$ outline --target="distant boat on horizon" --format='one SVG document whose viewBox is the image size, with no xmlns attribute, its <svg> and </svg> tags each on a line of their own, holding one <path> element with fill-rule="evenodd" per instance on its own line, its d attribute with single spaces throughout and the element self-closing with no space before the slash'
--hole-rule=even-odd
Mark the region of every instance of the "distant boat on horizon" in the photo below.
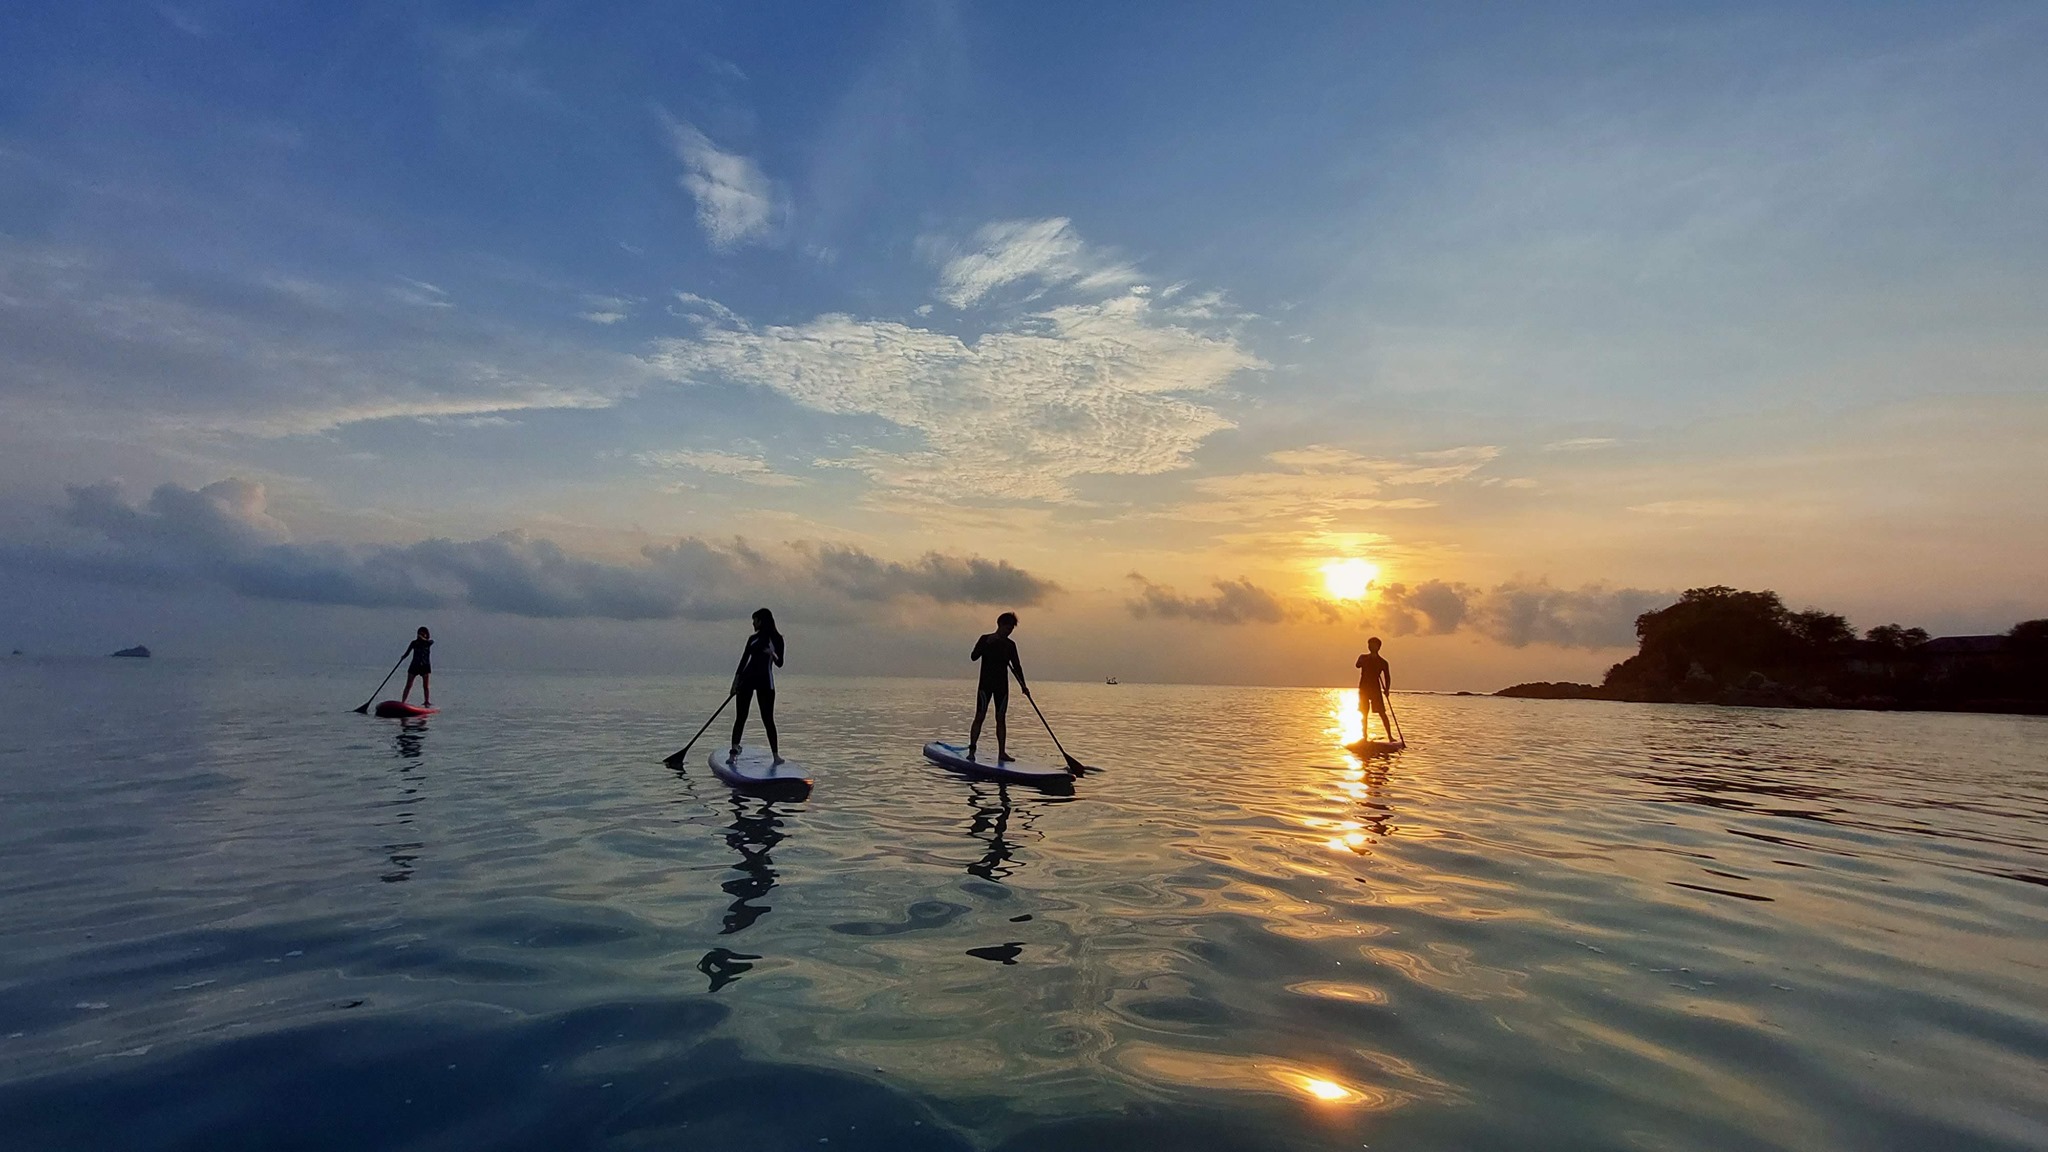
<svg viewBox="0 0 2048 1152">
<path fill-rule="evenodd" d="M 1106 677 L 1105 684 L 1108 685 L 1116 685 L 1119 683 L 1118 678 L 1114 676 Z"/>
<path fill-rule="evenodd" d="M 120 650 L 111 655 L 115 657 L 138 658 L 151 658 L 151 652 L 146 646 L 138 645 L 133 647 Z"/>
</svg>

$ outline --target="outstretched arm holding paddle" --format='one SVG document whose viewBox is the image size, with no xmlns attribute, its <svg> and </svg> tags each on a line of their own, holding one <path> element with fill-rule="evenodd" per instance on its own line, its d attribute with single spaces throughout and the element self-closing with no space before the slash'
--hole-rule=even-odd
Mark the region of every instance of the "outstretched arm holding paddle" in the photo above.
<svg viewBox="0 0 2048 1152">
<path fill-rule="evenodd" d="M 360 714 L 366 714 L 379 693 L 381 693 L 385 686 L 411 653 L 413 649 L 409 647 L 406 651 L 393 666 L 367 700 L 353 711 Z"/>
</svg>

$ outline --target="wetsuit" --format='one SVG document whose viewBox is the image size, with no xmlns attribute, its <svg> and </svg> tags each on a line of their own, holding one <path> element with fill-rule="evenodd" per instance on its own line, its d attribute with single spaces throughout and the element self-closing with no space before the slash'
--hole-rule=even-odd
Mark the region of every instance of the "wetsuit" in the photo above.
<svg viewBox="0 0 2048 1152">
<path fill-rule="evenodd" d="M 1021 683 L 1023 676 L 1016 646 L 1013 640 L 998 633 L 983 634 L 977 641 L 970 658 L 980 662 L 977 702 L 977 715 L 982 714 L 991 698 L 995 702 L 999 717 L 1007 712 L 1009 676 L 1013 670 Z"/>
<path fill-rule="evenodd" d="M 758 698 L 762 722 L 772 749 L 779 747 L 774 719 L 775 667 L 783 662 L 785 645 L 782 635 L 756 632 L 748 639 L 733 682 L 736 715 L 731 744 L 735 748 L 739 747 L 752 700 Z"/>
<path fill-rule="evenodd" d="M 429 651 L 433 643 L 431 639 L 417 638 L 412 641 L 407 650 L 411 657 L 411 662 L 408 669 L 408 677 L 429 675 L 431 671 Z"/>
</svg>

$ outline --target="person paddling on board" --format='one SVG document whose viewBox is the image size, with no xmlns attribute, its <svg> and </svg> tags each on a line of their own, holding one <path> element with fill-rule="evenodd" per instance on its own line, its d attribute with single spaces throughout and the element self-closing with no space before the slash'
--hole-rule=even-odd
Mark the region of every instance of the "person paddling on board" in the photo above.
<svg viewBox="0 0 2048 1152">
<path fill-rule="evenodd" d="M 1359 695 L 1361 716 L 1365 716 L 1369 709 L 1377 712 L 1389 741 L 1393 740 L 1393 729 L 1388 717 L 1387 694 L 1391 692 L 1391 676 L 1389 662 L 1379 655 L 1382 644 L 1381 638 L 1373 637 L 1368 640 L 1368 652 L 1359 656 L 1354 664 L 1360 671 Z"/>
<path fill-rule="evenodd" d="M 1006 750 L 1006 725 L 1009 675 L 1014 672 L 1020 689 L 1028 698 L 1031 694 L 1022 669 L 1015 643 L 1010 637 L 1018 622 L 1016 613 L 1005 611 L 997 618 L 997 631 L 979 637 L 969 658 L 980 663 L 976 710 L 971 729 L 968 760 L 974 759 L 990 702 L 994 701 L 999 764 L 1013 759 Z"/>
<path fill-rule="evenodd" d="M 775 668 L 784 664 L 785 642 L 769 609 L 763 607 L 751 615 L 754 631 L 747 641 L 733 681 L 732 695 L 736 703 L 736 718 L 733 728 L 730 755 L 736 757 L 740 754 L 743 731 L 749 712 L 750 700 L 758 698 L 762 723 L 767 735 L 774 765 L 782 764 L 774 715 L 775 690 Z"/>
<path fill-rule="evenodd" d="M 415 679 L 419 679 L 423 692 L 423 706 L 431 707 L 430 668 L 430 650 L 433 644 L 428 627 L 422 626 L 417 629 L 416 637 L 409 645 L 406 651 L 411 657 L 401 702 L 409 702 L 409 696 Z"/>
</svg>

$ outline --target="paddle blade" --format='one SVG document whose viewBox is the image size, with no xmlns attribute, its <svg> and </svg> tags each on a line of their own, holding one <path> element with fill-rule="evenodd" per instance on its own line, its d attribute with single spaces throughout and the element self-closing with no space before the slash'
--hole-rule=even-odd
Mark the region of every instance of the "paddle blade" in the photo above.
<svg viewBox="0 0 2048 1152">
<path fill-rule="evenodd" d="M 367 714 L 370 705 L 367 701 L 366 703 L 351 711 L 358 714 Z"/>
<path fill-rule="evenodd" d="M 677 751 L 664 758 L 663 763 L 667 768 L 678 768 L 684 764 L 688 748 Z"/>
</svg>

